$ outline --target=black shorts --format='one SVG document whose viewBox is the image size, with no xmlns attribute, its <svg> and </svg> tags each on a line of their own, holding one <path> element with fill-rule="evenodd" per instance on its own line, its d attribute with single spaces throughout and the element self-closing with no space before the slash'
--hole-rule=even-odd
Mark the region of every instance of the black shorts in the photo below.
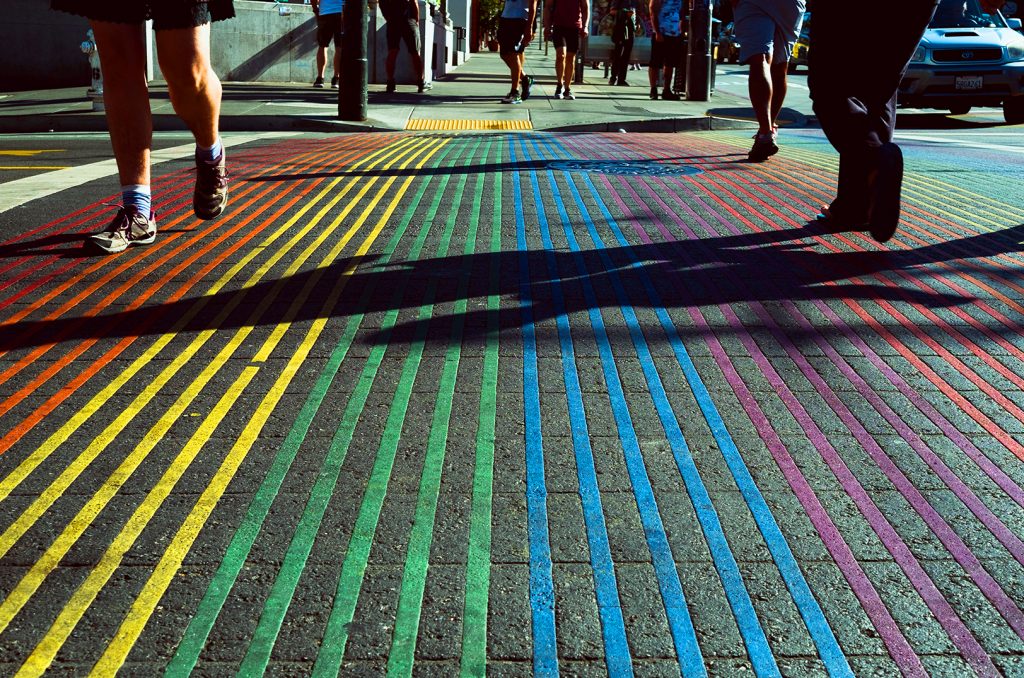
<svg viewBox="0 0 1024 678">
<path fill-rule="evenodd" d="M 649 67 L 652 69 L 659 69 L 663 67 L 674 68 L 678 66 L 682 57 L 683 40 L 681 36 L 663 36 L 662 41 L 652 40 L 651 56 Z"/>
<path fill-rule="evenodd" d="M 525 49 L 524 41 L 529 23 L 526 19 L 518 19 L 500 18 L 497 35 L 501 55 L 517 53 L 522 53 Z"/>
<path fill-rule="evenodd" d="M 342 13 L 332 13 L 334 14 L 322 15 L 317 15 L 317 43 L 320 48 L 327 48 L 333 39 L 336 49 L 341 49 L 341 42 L 343 34 L 342 21 Z"/>
<path fill-rule="evenodd" d="M 130 24 L 140 24 L 152 18 L 154 30 L 166 30 L 191 28 L 217 21 L 231 18 L 235 16 L 232 0 L 51 0 L 51 8 L 57 10 L 83 16 L 95 21 Z"/>
<path fill-rule="evenodd" d="M 402 42 L 404 41 L 410 53 L 420 54 L 421 48 L 419 25 L 418 20 L 410 19 L 386 21 L 386 37 L 388 49 L 390 51 L 398 50 Z"/>
<path fill-rule="evenodd" d="M 580 29 L 577 27 L 571 27 L 553 26 L 551 33 L 551 40 L 556 50 L 564 48 L 566 52 L 575 54 L 579 51 L 580 37 Z"/>
</svg>

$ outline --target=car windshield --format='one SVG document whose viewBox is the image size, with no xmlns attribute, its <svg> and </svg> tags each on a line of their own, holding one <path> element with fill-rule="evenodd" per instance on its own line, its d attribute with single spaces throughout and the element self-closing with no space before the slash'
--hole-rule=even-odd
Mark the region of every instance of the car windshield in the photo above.
<svg viewBox="0 0 1024 678">
<path fill-rule="evenodd" d="M 929 28 L 975 28 L 980 27 L 1003 28 L 1008 26 L 1002 16 L 997 11 L 991 14 L 984 12 L 981 8 L 978 0 L 941 0 Z"/>
</svg>

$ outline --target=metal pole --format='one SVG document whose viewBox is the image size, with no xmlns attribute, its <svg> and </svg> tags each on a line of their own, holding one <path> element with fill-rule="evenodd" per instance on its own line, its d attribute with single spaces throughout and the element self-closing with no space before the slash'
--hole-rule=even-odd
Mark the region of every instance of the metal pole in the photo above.
<svg viewBox="0 0 1024 678">
<path fill-rule="evenodd" d="M 712 0 L 691 0 L 687 62 L 686 100 L 709 101 L 711 94 L 711 79 L 714 67 L 712 52 Z"/>
<path fill-rule="evenodd" d="M 338 98 L 338 115 L 340 119 L 351 121 L 363 121 L 367 119 L 367 86 L 368 80 L 367 51 L 367 25 L 368 13 L 366 0 L 350 0 L 344 4 L 343 13 L 344 36 L 342 42 L 341 75 Z"/>
</svg>

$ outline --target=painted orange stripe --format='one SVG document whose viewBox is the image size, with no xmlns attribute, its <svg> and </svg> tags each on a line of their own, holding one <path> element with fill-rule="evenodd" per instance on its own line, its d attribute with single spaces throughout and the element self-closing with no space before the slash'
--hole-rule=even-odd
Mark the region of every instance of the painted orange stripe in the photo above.
<svg viewBox="0 0 1024 678">
<path fill-rule="evenodd" d="M 123 338 L 102 356 L 91 362 L 85 370 L 45 402 L 31 414 L 0 439 L 0 454 L 4 453 L 21 437 L 111 361 L 133 342 L 138 336 L 129 336 Z M 173 301 L 180 298 L 224 260 L 262 232 L 288 210 L 325 180 L 321 177 L 297 193 L 282 192 L 281 196 L 293 196 L 290 200 L 220 255 L 212 260 L 188 282 L 182 285 L 167 301 Z M 265 209 L 243 220 L 229 231 L 225 231 L 212 245 L 229 237 L 264 213 Z M 39 386 L 35 385 L 30 389 L 26 387 L 3 403 L 0 415 Z M 339 160 L 351 161 L 372 153 L 377 147 L 368 147 L 349 154 L 337 156 Z M 74 356 L 63 356 L 47 371 L 52 373 L 47 379 L 73 360 Z M 168 275 L 168 279 L 208 251 L 197 252 Z M 276 183 L 260 196 L 278 187 Z M 97 340 L 87 340 L 90 347 Z M 159 289 L 159 282 L 151 290 Z"/>
</svg>

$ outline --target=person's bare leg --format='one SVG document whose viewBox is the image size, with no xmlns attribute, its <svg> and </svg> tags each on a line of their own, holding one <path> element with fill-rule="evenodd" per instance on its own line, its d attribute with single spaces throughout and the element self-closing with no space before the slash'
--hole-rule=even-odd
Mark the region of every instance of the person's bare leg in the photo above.
<svg viewBox="0 0 1024 678">
<path fill-rule="evenodd" d="M 564 60 L 565 58 L 565 52 L 564 48 L 557 48 L 555 56 L 555 66 L 556 84 L 563 84 L 563 76 L 565 64 Z"/>
<path fill-rule="evenodd" d="M 425 82 L 425 68 L 423 59 L 417 52 L 410 52 L 410 57 L 412 61 L 414 71 L 419 74 L 419 78 L 420 82 Z"/>
<path fill-rule="evenodd" d="M 144 29 L 142 25 L 123 24 L 93 21 L 91 24 L 99 51 L 104 82 L 104 102 L 111 141 L 122 186 L 150 184 L 150 150 L 152 142 L 152 120 L 146 78 Z"/>
<path fill-rule="evenodd" d="M 573 81 L 574 77 L 576 53 L 566 51 L 565 56 L 564 67 L 563 65 L 564 85 L 565 89 L 569 89 Z"/>
<path fill-rule="evenodd" d="M 502 58 L 510 70 L 510 77 L 512 85 L 512 89 L 518 90 L 522 73 L 522 63 L 520 59 L 520 55 L 515 53 L 502 54 Z"/>
<path fill-rule="evenodd" d="M 771 67 L 772 90 L 771 101 L 771 118 L 770 123 L 774 129 L 779 115 L 784 103 L 788 87 L 787 79 L 788 69 L 788 63 L 776 64 Z"/>
<path fill-rule="evenodd" d="M 192 28 L 157 31 L 156 38 L 160 66 L 167 83 L 171 101 L 175 111 L 191 130 L 199 147 L 212 147 L 219 139 L 219 116 L 222 92 L 221 83 L 211 67 L 209 45 L 210 29 L 209 24 Z"/>
<path fill-rule="evenodd" d="M 758 122 L 760 134 L 770 134 L 773 130 L 773 118 L 771 112 L 773 100 L 773 88 L 769 65 L 769 55 L 760 55 L 752 58 L 749 63 L 750 67 L 748 82 L 749 96 L 755 116 Z"/>
<path fill-rule="evenodd" d="M 385 64 L 387 80 L 391 81 L 394 80 L 394 75 L 399 51 L 395 49 L 393 50 L 389 50 L 387 55 Z"/>
<path fill-rule="evenodd" d="M 326 67 L 328 47 L 318 47 L 316 51 L 316 59 L 317 75 L 318 79 L 323 79 Z"/>
</svg>

